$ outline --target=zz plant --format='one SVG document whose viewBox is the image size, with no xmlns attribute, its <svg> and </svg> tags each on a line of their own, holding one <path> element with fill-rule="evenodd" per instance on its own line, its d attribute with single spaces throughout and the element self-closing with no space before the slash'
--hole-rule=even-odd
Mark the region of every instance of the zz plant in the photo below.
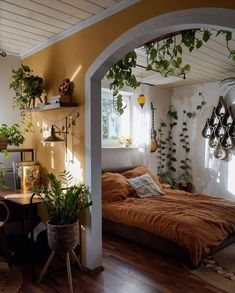
<svg viewBox="0 0 235 293">
<path fill-rule="evenodd" d="M 72 181 L 72 176 L 68 172 L 64 171 L 60 176 L 60 180 L 52 173 L 47 173 L 43 175 L 49 182 L 49 186 L 45 185 L 38 186 L 34 191 L 43 197 L 44 203 L 47 209 L 49 217 L 49 221 L 51 225 L 64 225 L 71 224 L 77 221 L 79 214 L 82 210 L 87 208 L 93 204 L 89 199 L 90 193 L 87 187 L 83 184 L 76 185 L 72 185 L 68 188 Z M 68 186 L 64 189 L 63 186 Z"/>
</svg>

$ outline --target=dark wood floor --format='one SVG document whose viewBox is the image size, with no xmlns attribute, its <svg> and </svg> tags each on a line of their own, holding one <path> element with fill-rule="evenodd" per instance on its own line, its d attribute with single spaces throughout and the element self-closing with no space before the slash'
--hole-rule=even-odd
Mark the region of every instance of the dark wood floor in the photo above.
<svg viewBox="0 0 235 293">
<path fill-rule="evenodd" d="M 103 265 L 105 270 L 102 273 L 92 274 L 83 273 L 74 267 L 72 273 L 73 277 L 74 293 L 79 292 L 98 293 L 102 292 L 133 293 L 140 293 L 161 292 L 168 293 L 172 292 L 179 293 L 202 293 L 219 293 L 223 292 L 201 281 L 184 270 L 180 264 L 173 260 L 163 256 L 154 251 L 130 242 L 108 235 L 104 235 L 103 242 Z M 32 284 L 30 277 L 30 268 L 25 265 L 19 268 L 22 270 L 24 278 L 23 284 L 19 292 L 22 293 L 40 293 L 44 292 L 48 293 L 57 292 L 63 293 L 68 292 L 68 287 L 66 271 L 62 271 L 47 278 L 40 284 Z"/>
</svg>

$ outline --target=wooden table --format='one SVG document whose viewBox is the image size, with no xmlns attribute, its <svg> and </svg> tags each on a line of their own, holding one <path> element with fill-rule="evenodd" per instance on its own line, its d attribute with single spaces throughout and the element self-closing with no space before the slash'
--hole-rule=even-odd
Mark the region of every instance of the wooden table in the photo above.
<svg viewBox="0 0 235 293">
<path fill-rule="evenodd" d="M 32 221 L 32 214 L 33 206 L 43 202 L 42 198 L 37 196 L 35 193 L 31 194 L 26 194 L 21 191 L 17 190 L 19 191 L 0 191 L 0 200 L 4 200 L 7 202 L 9 202 L 28 209 L 29 211 L 28 213 L 24 213 L 25 218 L 23 219 L 25 220 L 29 220 L 30 232 L 31 253 L 32 273 L 32 281 L 35 282 L 35 267 L 34 248 L 34 233 Z"/>
</svg>

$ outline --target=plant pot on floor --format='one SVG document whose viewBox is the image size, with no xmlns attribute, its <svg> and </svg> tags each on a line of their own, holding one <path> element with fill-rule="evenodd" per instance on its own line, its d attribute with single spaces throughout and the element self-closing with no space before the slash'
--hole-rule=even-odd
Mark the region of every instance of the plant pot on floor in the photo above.
<svg viewBox="0 0 235 293">
<path fill-rule="evenodd" d="M 47 226 L 48 244 L 51 249 L 56 252 L 61 252 L 65 253 L 72 250 L 77 246 L 79 238 L 79 229 L 78 222 L 74 222 L 76 223 L 65 225 L 53 225 L 49 223 L 48 222 Z"/>
</svg>

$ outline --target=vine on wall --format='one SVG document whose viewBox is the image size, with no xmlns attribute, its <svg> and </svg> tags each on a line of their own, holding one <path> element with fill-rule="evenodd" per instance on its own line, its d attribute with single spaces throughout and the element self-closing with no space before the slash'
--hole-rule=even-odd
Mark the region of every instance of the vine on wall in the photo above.
<svg viewBox="0 0 235 293">
<path fill-rule="evenodd" d="M 183 118 L 180 126 L 180 130 L 178 137 L 173 135 L 174 128 L 178 125 L 178 116 L 179 114 L 174 108 L 171 104 L 168 112 L 168 116 L 170 119 L 169 125 L 163 121 L 161 121 L 158 131 L 159 142 L 158 146 L 157 165 L 157 173 L 161 181 L 169 183 L 174 189 L 179 184 L 183 184 L 191 183 L 192 177 L 191 171 L 191 167 L 190 150 L 191 152 L 190 140 L 189 121 L 197 116 L 202 110 L 206 103 L 202 94 L 199 92 L 199 97 L 201 98 L 201 102 L 196 106 L 195 110 L 190 111 L 183 110 L 181 114 Z M 177 146 L 182 148 L 183 152 L 183 156 L 178 164 Z M 166 133 L 167 125 L 169 129 L 168 133 Z M 180 170 L 179 172 L 178 167 Z"/>
<path fill-rule="evenodd" d="M 229 53 L 228 57 L 235 62 L 235 50 L 230 47 L 229 43 L 232 39 L 232 32 L 223 30 L 205 29 L 192 29 L 179 32 L 178 34 L 172 35 L 161 40 L 152 41 L 144 45 L 145 53 L 147 57 L 147 63 L 146 70 L 155 70 L 165 77 L 170 76 L 176 76 L 184 74 L 190 71 L 190 64 L 185 64 L 183 58 L 183 50 L 185 46 L 189 52 L 191 52 L 196 49 L 200 49 L 205 43 L 209 41 L 212 36 L 214 37 L 223 36 Z M 113 95 L 114 107 L 119 114 L 123 114 L 126 106 L 123 103 L 122 96 L 119 91 L 126 85 L 134 89 L 136 89 L 141 84 L 133 73 L 133 69 L 137 66 L 137 54 L 133 50 L 111 67 L 107 74 L 107 77 L 110 82 L 110 89 L 113 90 Z"/>
</svg>

